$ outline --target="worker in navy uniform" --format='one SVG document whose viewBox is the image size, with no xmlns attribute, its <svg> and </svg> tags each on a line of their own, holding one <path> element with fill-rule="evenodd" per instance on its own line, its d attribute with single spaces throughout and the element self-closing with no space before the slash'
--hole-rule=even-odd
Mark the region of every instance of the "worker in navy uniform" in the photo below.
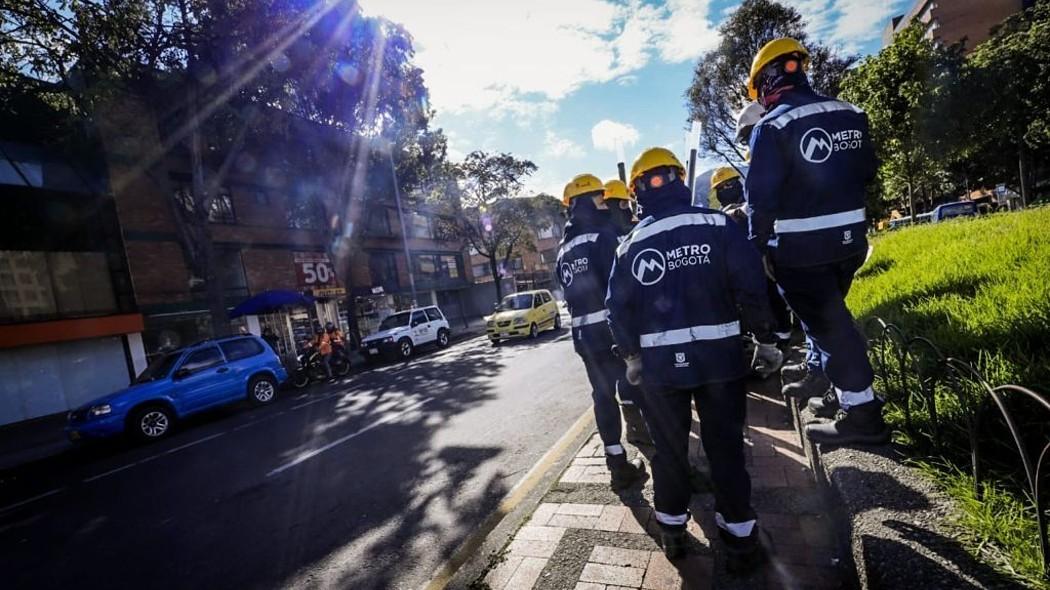
<svg viewBox="0 0 1050 590">
<path fill-rule="evenodd" d="M 867 355 L 866 344 L 844 302 L 856 270 L 863 264 L 867 248 L 864 204 L 867 184 L 874 178 L 877 167 L 866 114 L 855 105 L 821 96 L 811 89 L 806 74 L 809 54 L 797 40 L 785 38 L 771 41 L 755 55 L 747 83 L 751 98 L 761 102 L 768 111 L 752 132 L 750 143 L 751 165 L 744 187 L 750 214 L 750 230 L 755 243 L 765 250 L 764 260 L 790 306 L 820 354 L 820 367 L 832 386 L 822 393 L 820 380 L 810 378 L 812 387 L 797 392 L 803 396 L 825 394 L 808 402 L 819 417 L 833 420 L 806 425 L 806 433 L 813 442 L 834 444 L 877 443 L 888 440 L 889 433 L 881 414 L 882 402 L 873 392 L 873 371 Z"/>
<path fill-rule="evenodd" d="M 678 159 L 665 148 L 652 148 L 642 153 L 632 166 L 630 181 L 642 212 L 642 220 L 618 248 L 606 302 L 613 337 L 628 366 L 628 380 L 643 387 L 646 416 L 656 448 L 653 463 L 656 518 L 660 525 L 663 548 L 668 558 L 679 558 L 686 552 L 688 508 L 692 491 L 689 479 L 688 445 L 693 403 L 699 416 L 701 441 L 709 462 L 715 498 L 716 521 L 728 551 L 730 570 L 749 570 L 762 556 L 757 536 L 756 517 L 750 503 L 751 481 L 744 464 L 743 433 L 746 402 L 745 378 L 748 372 L 741 335 L 745 328 L 760 339 L 752 363 L 756 368 L 779 365 L 782 359 L 775 338 L 758 250 L 748 244 L 745 231 L 720 211 L 692 206 L 690 189 L 683 182 L 685 170 Z"/>
<path fill-rule="evenodd" d="M 598 177 L 582 173 L 568 183 L 564 189 L 563 203 L 568 209 L 569 220 L 566 226 L 556 261 L 557 275 L 570 313 L 574 348 L 583 361 L 591 385 L 594 412 L 599 434 L 604 444 L 606 463 L 611 475 L 610 485 L 615 490 L 623 490 L 646 476 L 641 459 L 629 461 L 621 441 L 622 431 L 620 406 L 617 400 L 616 384 L 625 374 L 625 363 L 613 353 L 613 342 L 607 321 L 605 299 L 610 271 L 619 241 L 619 232 L 610 221 L 604 199 L 605 188 Z M 620 394 L 626 397 L 630 393 L 625 391 Z"/>
</svg>

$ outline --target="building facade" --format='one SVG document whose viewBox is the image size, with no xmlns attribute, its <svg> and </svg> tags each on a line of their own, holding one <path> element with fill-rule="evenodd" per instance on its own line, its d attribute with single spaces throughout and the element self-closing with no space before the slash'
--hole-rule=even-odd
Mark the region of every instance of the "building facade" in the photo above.
<svg viewBox="0 0 1050 590">
<path fill-rule="evenodd" d="M 0 376 L 0 426 L 66 411 L 128 384 L 145 361 L 142 339 L 144 321 L 136 306 L 115 203 L 105 190 L 104 177 L 97 168 L 40 146 L 0 141 L 0 195 L 4 203 L 4 214 L 0 220 Z"/>
<path fill-rule="evenodd" d="M 526 249 L 516 254 L 499 269 L 503 277 L 512 281 L 515 290 L 519 291 L 537 289 L 548 289 L 554 291 L 561 291 L 555 279 L 557 253 L 564 229 L 556 223 L 548 227 L 537 231 L 533 248 Z M 488 258 L 478 254 L 476 250 L 469 249 L 473 274 L 477 283 L 491 283 L 494 279 Z"/>
<path fill-rule="evenodd" d="M 891 44 L 896 34 L 914 22 L 922 23 L 925 28 L 927 38 L 946 45 L 962 42 L 967 53 L 989 37 L 993 28 L 1009 16 L 1032 5 L 1032 0 L 917 0 L 906 13 L 893 17 L 883 32 L 883 47 Z"/>
</svg>

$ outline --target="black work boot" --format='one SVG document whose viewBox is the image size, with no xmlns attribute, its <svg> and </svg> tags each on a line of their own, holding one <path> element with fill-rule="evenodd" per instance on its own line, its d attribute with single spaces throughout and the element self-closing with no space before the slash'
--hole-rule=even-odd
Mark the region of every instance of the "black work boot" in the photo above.
<svg viewBox="0 0 1050 590">
<path fill-rule="evenodd" d="M 809 373 L 809 367 L 807 362 L 803 360 L 803 361 L 784 365 L 781 369 L 781 379 L 784 384 L 793 383 L 800 381 Z"/>
<path fill-rule="evenodd" d="M 871 402 L 864 403 L 839 412 L 832 422 L 807 424 L 805 428 L 805 433 L 813 443 L 837 445 L 862 444 L 882 444 L 888 442 L 890 438 L 890 430 L 884 422 L 881 411 L 883 404 L 881 400 L 877 399 Z"/>
<path fill-rule="evenodd" d="M 838 397 L 834 388 L 829 388 L 822 397 L 809 399 L 807 406 L 814 414 L 818 418 L 830 419 L 835 417 L 840 408 Z"/>
<path fill-rule="evenodd" d="M 686 525 L 667 525 L 660 522 L 661 542 L 665 555 L 669 559 L 677 559 L 685 556 L 687 552 L 688 540 L 688 534 L 686 530 Z"/>
<path fill-rule="evenodd" d="M 642 459 L 636 459 L 628 462 L 626 453 L 622 453 L 617 455 L 606 455 L 606 463 L 611 475 L 610 486 L 615 492 L 629 487 L 636 482 L 644 478 L 646 473 Z"/>
<path fill-rule="evenodd" d="M 763 564 L 766 559 L 766 552 L 759 540 L 759 530 L 757 525 L 752 528 L 751 534 L 746 537 L 736 537 L 720 527 L 719 534 L 725 546 L 727 560 L 726 565 L 728 572 L 733 575 L 747 575 Z"/>
<path fill-rule="evenodd" d="M 633 404 L 623 404 L 621 407 L 626 426 L 626 440 L 631 443 L 636 445 L 653 446 L 653 442 L 646 423 L 639 407 Z"/>
<path fill-rule="evenodd" d="M 822 373 L 807 372 L 805 376 L 801 381 L 785 385 L 782 390 L 783 396 L 801 399 L 805 399 L 822 396 L 831 385 L 826 376 Z"/>
</svg>

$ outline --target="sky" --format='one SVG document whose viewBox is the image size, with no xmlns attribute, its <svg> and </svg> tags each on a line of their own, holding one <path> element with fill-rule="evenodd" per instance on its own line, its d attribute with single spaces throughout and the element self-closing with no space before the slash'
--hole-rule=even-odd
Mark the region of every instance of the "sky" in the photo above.
<svg viewBox="0 0 1050 590">
<path fill-rule="evenodd" d="M 561 195 L 562 187 L 575 175 L 588 172 L 607 180 L 616 177 L 616 163 L 623 157 L 628 167 L 639 152 L 651 146 L 667 146 L 686 160 L 688 116 L 684 98 L 698 56 L 719 44 L 718 26 L 740 1 L 730 0 L 358 0 L 364 11 L 403 24 L 414 38 L 417 64 L 422 68 L 436 117 L 434 126 L 445 129 L 451 159 L 459 160 L 472 150 L 505 151 L 534 162 L 539 169 L 527 182 L 527 191 Z M 879 51 L 882 31 L 891 16 L 904 12 L 914 0 L 780 0 L 797 8 L 806 20 L 811 38 L 863 56 Z M 698 172 L 717 164 L 712 160 L 698 163 Z"/>
</svg>

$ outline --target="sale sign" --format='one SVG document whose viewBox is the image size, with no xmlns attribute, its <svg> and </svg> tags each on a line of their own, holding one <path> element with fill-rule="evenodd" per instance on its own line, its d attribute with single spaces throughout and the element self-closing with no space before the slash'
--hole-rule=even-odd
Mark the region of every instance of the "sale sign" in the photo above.
<svg viewBox="0 0 1050 590">
<path fill-rule="evenodd" d="M 321 252 L 293 252 L 293 258 L 299 287 L 305 289 L 319 289 L 336 287 L 336 278 L 335 273 L 327 253 Z"/>
</svg>

